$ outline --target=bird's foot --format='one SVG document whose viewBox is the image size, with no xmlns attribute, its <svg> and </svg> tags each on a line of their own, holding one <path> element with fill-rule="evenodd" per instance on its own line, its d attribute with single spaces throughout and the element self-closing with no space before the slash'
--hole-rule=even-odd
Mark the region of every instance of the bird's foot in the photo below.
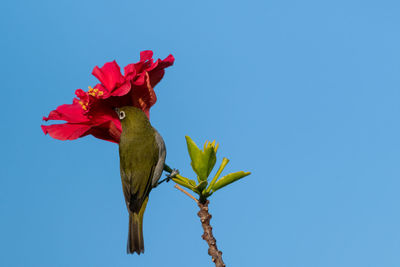
<svg viewBox="0 0 400 267">
<path fill-rule="evenodd" d="M 172 169 L 172 171 L 168 176 L 167 174 L 167 178 L 169 178 L 169 179 L 173 178 L 177 175 L 179 174 L 179 170 L 177 169 Z"/>
<path fill-rule="evenodd" d="M 168 182 L 178 174 L 179 174 L 179 170 L 176 169 L 172 169 L 172 172 L 166 175 L 168 176 L 164 179 L 158 182 L 157 186 L 164 182 Z"/>
</svg>

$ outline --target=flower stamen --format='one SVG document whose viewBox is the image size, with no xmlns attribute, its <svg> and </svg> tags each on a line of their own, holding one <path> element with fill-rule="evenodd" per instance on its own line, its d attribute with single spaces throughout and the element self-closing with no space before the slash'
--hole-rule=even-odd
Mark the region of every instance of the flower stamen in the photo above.
<svg viewBox="0 0 400 267">
<path fill-rule="evenodd" d="M 82 109 L 86 111 L 87 109 L 88 103 L 85 103 L 82 101 L 77 102 L 82 106 Z"/>
<path fill-rule="evenodd" d="M 92 88 L 91 86 L 87 87 L 89 88 L 88 93 L 89 95 L 97 98 L 104 95 L 104 92 L 103 91 L 98 89 L 99 88 Z"/>
</svg>

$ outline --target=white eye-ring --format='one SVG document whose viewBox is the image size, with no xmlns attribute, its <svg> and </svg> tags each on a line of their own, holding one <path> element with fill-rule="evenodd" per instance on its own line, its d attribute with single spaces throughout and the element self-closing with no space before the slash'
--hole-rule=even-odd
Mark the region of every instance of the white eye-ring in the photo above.
<svg viewBox="0 0 400 267">
<path fill-rule="evenodd" d="M 126 115 L 124 111 L 119 111 L 118 115 L 120 120 L 124 119 Z"/>
</svg>

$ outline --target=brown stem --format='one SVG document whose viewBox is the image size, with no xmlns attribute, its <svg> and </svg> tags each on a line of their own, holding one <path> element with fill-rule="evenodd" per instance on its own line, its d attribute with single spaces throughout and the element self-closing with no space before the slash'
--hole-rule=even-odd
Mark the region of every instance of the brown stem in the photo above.
<svg viewBox="0 0 400 267">
<path fill-rule="evenodd" d="M 225 267 L 225 265 L 222 259 L 222 252 L 218 250 L 216 243 L 216 239 L 214 237 L 212 232 L 212 228 L 210 224 L 210 220 L 212 217 L 210 213 L 208 211 L 208 206 L 209 202 L 208 200 L 204 203 L 198 202 L 198 207 L 199 205 L 200 210 L 198 213 L 204 232 L 202 236 L 203 239 L 207 242 L 209 247 L 208 252 L 208 254 L 212 257 L 212 261 L 214 262 L 216 267 Z"/>
</svg>

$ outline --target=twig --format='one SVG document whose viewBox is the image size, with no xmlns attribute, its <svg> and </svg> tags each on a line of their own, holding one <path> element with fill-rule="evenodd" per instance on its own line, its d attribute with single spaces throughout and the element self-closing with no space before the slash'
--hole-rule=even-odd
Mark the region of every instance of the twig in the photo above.
<svg viewBox="0 0 400 267">
<path fill-rule="evenodd" d="M 176 183 L 174 187 L 176 188 L 191 198 L 197 203 L 198 203 L 198 200 L 192 195 L 185 190 L 181 187 L 178 185 Z"/>
<path fill-rule="evenodd" d="M 216 267 L 225 267 L 225 265 L 222 259 L 222 252 L 218 250 L 216 243 L 216 239 L 214 237 L 212 232 L 212 228 L 210 224 L 210 220 L 212 217 L 210 213 L 208 211 L 208 206 L 209 202 L 208 200 L 204 203 L 198 202 L 198 205 L 200 209 L 200 211 L 198 212 L 204 233 L 202 237 L 208 244 L 209 248 L 208 250 L 208 254 L 212 257 L 212 261 L 214 262 Z"/>
</svg>

